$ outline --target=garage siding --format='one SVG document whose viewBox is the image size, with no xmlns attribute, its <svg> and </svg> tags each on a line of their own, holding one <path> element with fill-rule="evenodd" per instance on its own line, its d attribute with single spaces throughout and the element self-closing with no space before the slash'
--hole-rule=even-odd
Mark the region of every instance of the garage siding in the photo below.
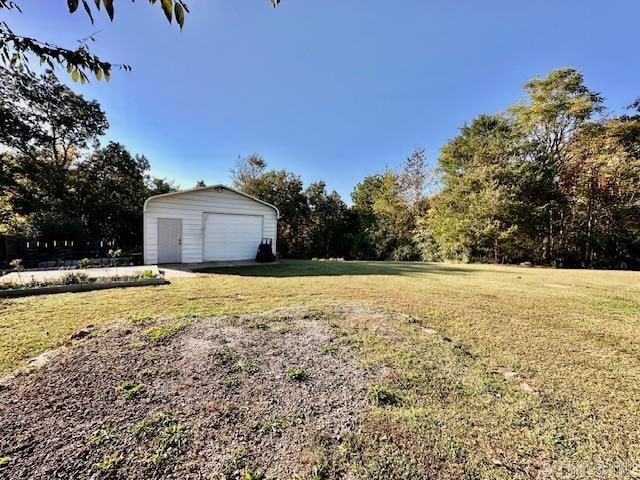
<svg viewBox="0 0 640 480">
<path fill-rule="evenodd" d="M 182 218 L 182 263 L 195 263 L 203 261 L 204 213 L 212 213 L 254 215 L 263 215 L 263 237 L 274 238 L 274 253 L 276 248 L 277 215 L 275 209 L 230 190 L 204 189 L 200 191 L 193 191 L 152 198 L 147 203 L 144 215 L 144 264 L 156 264 L 158 260 L 158 218 Z"/>
</svg>

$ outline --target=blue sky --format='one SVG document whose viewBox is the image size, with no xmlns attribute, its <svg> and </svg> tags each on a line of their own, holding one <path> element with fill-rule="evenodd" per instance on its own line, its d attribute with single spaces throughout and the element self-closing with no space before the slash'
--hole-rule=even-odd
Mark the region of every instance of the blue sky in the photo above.
<svg viewBox="0 0 640 480">
<path fill-rule="evenodd" d="M 284 0 L 278 10 L 270 7 L 268 0 L 189 0 L 191 11 L 183 31 L 167 24 L 159 7 L 146 2 L 117 1 L 116 22 L 110 23 L 102 11 L 93 27 L 80 9 L 74 16 L 67 13 L 64 0 L 31 0 L 22 2 L 23 15 L 3 13 L 17 32 L 72 46 L 78 39 L 100 30 L 92 50 L 111 61 L 133 65 L 132 73 L 115 72 L 110 83 L 96 81 L 84 86 L 70 83 L 74 89 L 102 103 L 111 125 L 107 138 L 122 142 L 133 152 L 148 155 L 154 175 L 175 179 L 183 188 L 192 187 L 200 177 L 208 183 L 227 183 L 235 158 L 256 152 L 263 155 L 271 167 L 300 173 L 306 182 L 323 179 L 347 199 L 356 181 L 387 166 L 397 168 L 414 147 L 424 147 L 433 163 L 442 144 L 457 134 L 458 128 L 478 114 L 500 111 L 522 97 L 522 83 L 558 67 L 571 66 L 583 70 L 588 85 L 604 95 L 608 107 L 616 112 L 640 95 L 640 69 L 637 21 L 640 16 L 640 1 L 624 0 L 483 0 Z"/>
</svg>

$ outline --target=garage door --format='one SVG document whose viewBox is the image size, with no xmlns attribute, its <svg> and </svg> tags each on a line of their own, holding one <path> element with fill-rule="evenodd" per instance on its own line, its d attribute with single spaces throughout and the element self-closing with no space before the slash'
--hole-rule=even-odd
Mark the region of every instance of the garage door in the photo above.
<svg viewBox="0 0 640 480">
<path fill-rule="evenodd" d="M 205 214 L 204 261 L 233 260 L 246 260 L 255 258 L 258 246 L 262 238 L 263 224 L 263 216 L 223 214 Z"/>
</svg>

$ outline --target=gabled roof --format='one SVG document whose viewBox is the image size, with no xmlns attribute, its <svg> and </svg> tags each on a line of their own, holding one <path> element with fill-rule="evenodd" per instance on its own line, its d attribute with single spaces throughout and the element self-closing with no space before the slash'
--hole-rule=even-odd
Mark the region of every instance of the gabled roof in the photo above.
<svg viewBox="0 0 640 480">
<path fill-rule="evenodd" d="M 224 189 L 236 193 L 274 209 L 279 219 L 280 215 L 278 208 L 273 205 L 241 191 L 225 185 L 219 184 L 214 185 L 172 192 L 152 196 L 146 199 L 143 208 L 143 212 L 146 212 L 148 202 L 154 199 L 187 193 L 198 192 L 208 190 L 217 190 Z"/>
</svg>

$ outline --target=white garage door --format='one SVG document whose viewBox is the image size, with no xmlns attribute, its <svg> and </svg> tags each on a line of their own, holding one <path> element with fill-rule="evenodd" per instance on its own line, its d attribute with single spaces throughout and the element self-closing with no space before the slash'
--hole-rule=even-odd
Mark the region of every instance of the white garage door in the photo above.
<svg viewBox="0 0 640 480">
<path fill-rule="evenodd" d="M 240 260 L 255 259 L 257 249 L 262 237 L 263 227 L 263 216 L 223 214 L 205 214 L 204 261 L 233 260 Z"/>
</svg>

